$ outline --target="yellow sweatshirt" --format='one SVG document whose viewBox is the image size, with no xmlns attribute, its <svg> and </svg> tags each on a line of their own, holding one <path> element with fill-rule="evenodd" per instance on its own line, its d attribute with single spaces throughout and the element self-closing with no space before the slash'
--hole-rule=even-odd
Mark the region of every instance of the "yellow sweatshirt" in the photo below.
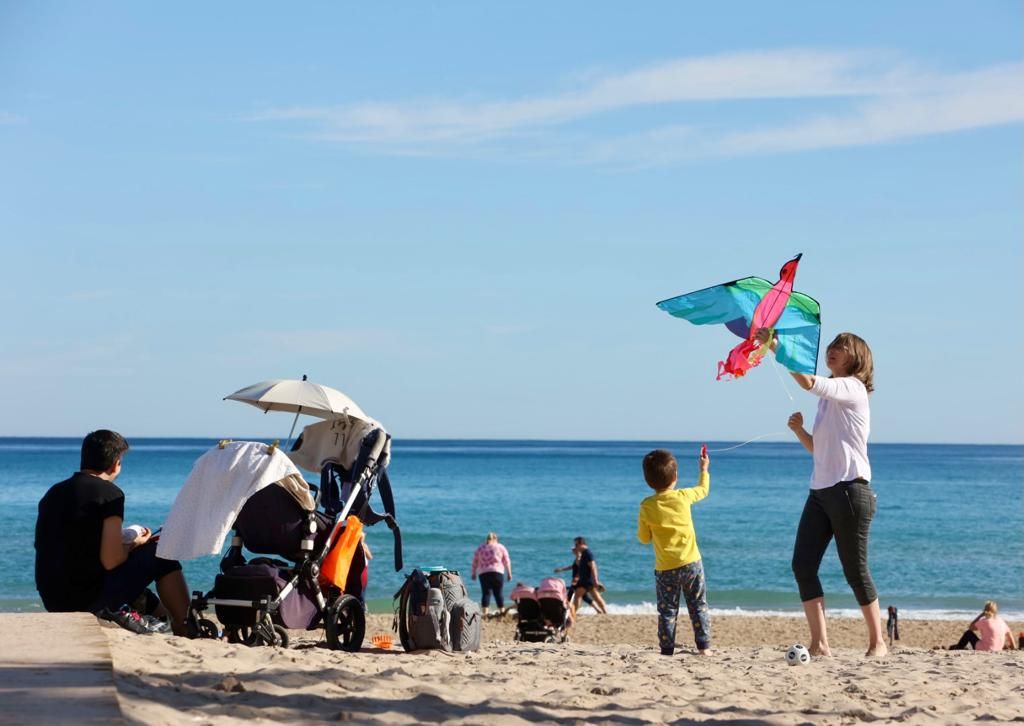
<svg viewBox="0 0 1024 726">
<path fill-rule="evenodd" d="M 701 556 L 698 549 L 690 505 L 708 496 L 711 476 L 706 472 L 701 472 L 697 486 L 684 489 L 668 489 L 654 494 L 644 499 L 640 505 L 637 535 L 640 542 L 646 544 L 653 541 L 656 571 L 671 570 L 700 560 Z"/>
</svg>

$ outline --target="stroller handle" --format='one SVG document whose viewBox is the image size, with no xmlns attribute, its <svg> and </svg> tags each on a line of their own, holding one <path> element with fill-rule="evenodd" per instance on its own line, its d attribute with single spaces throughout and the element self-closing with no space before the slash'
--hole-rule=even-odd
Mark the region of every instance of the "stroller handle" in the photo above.
<svg viewBox="0 0 1024 726">
<path fill-rule="evenodd" d="M 388 441 L 388 435 L 381 429 L 377 429 L 374 433 L 376 434 L 373 441 L 372 446 L 367 456 L 365 470 L 372 470 L 383 452 Z"/>
</svg>

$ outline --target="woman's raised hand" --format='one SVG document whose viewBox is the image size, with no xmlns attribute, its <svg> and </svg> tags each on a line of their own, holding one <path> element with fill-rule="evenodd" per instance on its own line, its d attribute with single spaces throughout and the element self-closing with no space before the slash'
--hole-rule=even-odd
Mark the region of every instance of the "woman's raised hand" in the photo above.
<svg viewBox="0 0 1024 726">
<path fill-rule="evenodd" d="M 778 338 L 773 329 L 769 328 L 759 328 L 755 335 L 755 338 L 760 345 L 770 343 L 770 348 L 773 352 L 778 348 Z"/>
<path fill-rule="evenodd" d="M 792 431 L 797 432 L 803 430 L 804 424 L 802 413 L 796 412 L 789 417 L 787 425 Z"/>
</svg>

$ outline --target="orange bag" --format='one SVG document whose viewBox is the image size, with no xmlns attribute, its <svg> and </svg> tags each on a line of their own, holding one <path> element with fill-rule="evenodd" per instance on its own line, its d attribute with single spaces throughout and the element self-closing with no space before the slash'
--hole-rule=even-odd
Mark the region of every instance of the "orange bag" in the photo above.
<svg viewBox="0 0 1024 726">
<path fill-rule="evenodd" d="M 334 546 L 325 559 L 321 567 L 320 576 L 321 581 L 333 584 L 344 591 L 352 561 L 357 547 L 361 546 L 363 524 L 354 514 L 346 519 L 345 527 Z"/>
</svg>

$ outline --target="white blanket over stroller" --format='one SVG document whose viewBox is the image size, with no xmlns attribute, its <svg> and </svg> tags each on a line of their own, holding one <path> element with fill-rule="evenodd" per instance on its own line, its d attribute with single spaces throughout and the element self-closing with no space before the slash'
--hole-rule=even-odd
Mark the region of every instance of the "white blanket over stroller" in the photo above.
<svg viewBox="0 0 1024 726">
<path fill-rule="evenodd" d="M 277 448 L 270 450 L 266 444 L 254 442 L 230 442 L 222 448 L 216 447 L 205 453 L 196 461 L 188 478 L 179 493 L 163 526 L 157 548 L 157 556 L 165 559 L 184 560 L 220 553 L 225 539 L 242 507 L 248 498 L 268 485 L 293 477 L 302 483 L 307 501 L 301 501 L 300 493 L 285 485 L 308 511 L 313 509 L 313 503 L 300 472 L 288 457 Z"/>
</svg>

